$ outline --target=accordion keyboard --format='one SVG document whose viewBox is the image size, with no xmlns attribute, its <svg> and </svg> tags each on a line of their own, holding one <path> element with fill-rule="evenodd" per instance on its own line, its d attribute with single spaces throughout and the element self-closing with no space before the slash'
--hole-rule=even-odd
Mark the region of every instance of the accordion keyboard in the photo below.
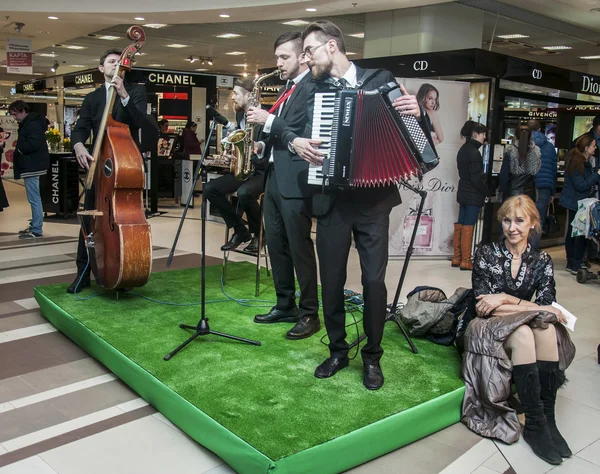
<svg viewBox="0 0 600 474">
<path fill-rule="evenodd" d="M 317 147 L 320 152 L 324 154 L 324 165 L 332 171 L 335 164 L 335 153 L 336 137 L 332 135 L 333 130 L 337 129 L 338 114 L 339 108 L 339 99 L 336 100 L 336 92 L 327 92 L 323 93 L 316 93 L 314 106 L 311 139 L 322 141 L 321 145 Z M 323 165 L 310 165 L 309 169 L 308 184 L 321 185 L 323 181 Z M 328 175 L 332 175 L 331 171 Z"/>
</svg>

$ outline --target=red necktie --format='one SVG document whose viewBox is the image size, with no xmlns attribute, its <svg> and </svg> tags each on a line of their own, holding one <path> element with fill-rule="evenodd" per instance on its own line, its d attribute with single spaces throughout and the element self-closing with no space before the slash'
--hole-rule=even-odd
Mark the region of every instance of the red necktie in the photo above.
<svg viewBox="0 0 600 474">
<path fill-rule="evenodd" d="M 294 85 L 290 88 L 279 97 L 273 106 L 269 109 L 269 114 L 273 113 L 290 97 L 294 90 L 296 86 L 296 84 L 292 84 Z"/>
</svg>

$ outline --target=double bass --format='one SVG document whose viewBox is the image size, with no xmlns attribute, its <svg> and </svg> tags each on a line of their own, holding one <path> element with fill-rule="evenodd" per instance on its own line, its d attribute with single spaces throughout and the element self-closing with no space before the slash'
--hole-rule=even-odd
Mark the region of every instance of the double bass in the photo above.
<svg viewBox="0 0 600 474">
<path fill-rule="evenodd" d="M 85 209 L 78 212 L 92 270 L 98 283 L 105 289 L 116 290 L 143 286 L 148 280 L 151 273 L 152 259 L 151 228 L 146 218 L 143 202 L 144 172 L 141 153 L 131 135 L 128 125 L 115 121 L 111 115 L 117 94 L 114 87 L 110 87 L 106 104 L 95 141 L 92 161 L 86 178 L 84 194 L 87 202 L 91 192 L 95 197 L 95 209 Z M 136 54 L 142 48 L 146 35 L 140 26 L 131 26 L 126 34 L 134 42 L 123 51 L 114 74 L 122 78 L 127 70 L 131 70 Z"/>
</svg>

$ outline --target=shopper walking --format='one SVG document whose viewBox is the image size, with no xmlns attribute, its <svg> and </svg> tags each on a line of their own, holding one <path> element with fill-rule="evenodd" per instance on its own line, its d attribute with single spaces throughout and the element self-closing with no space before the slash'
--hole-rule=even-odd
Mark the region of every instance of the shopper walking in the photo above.
<svg viewBox="0 0 600 474">
<path fill-rule="evenodd" d="M 457 155 L 457 163 L 459 178 L 457 200 L 460 206 L 458 220 L 454 225 L 454 237 L 453 241 L 454 255 L 451 265 L 455 267 L 460 266 L 461 270 L 472 270 L 471 252 L 474 227 L 481 209 L 489 192 L 488 188 L 485 183 L 485 175 L 483 171 L 483 159 L 479 150 L 486 138 L 487 130 L 484 125 L 468 120 L 461 129 L 461 134 L 466 140 Z"/>
<path fill-rule="evenodd" d="M 594 188 L 600 181 L 600 170 L 594 171 L 591 161 L 597 148 L 595 138 L 586 134 L 577 139 L 576 146 L 567 155 L 563 189 L 558 203 L 568 210 L 568 227 L 565 242 L 565 246 L 567 261 L 567 271 L 575 275 L 582 265 L 587 243 L 584 236 L 572 237 L 572 223 L 578 210 L 578 201 L 589 197 L 593 194 Z"/>
<path fill-rule="evenodd" d="M 45 135 L 46 129 L 46 119 L 31 111 L 27 103 L 21 100 L 17 100 L 9 105 L 9 114 L 19 123 L 17 143 L 14 156 L 14 173 L 15 179 L 24 179 L 27 197 L 31 207 L 32 217 L 29 231 L 19 235 L 19 239 L 32 239 L 42 237 L 43 212 L 39 186 L 39 177 L 47 173 L 49 162 L 49 153 Z"/>
</svg>

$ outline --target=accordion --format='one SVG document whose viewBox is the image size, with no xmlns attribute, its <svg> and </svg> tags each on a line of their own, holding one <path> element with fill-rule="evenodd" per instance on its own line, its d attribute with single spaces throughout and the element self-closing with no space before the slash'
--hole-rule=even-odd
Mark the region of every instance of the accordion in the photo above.
<svg viewBox="0 0 600 474">
<path fill-rule="evenodd" d="M 318 148 L 324 155 L 323 165 L 310 165 L 308 176 L 308 184 L 323 185 L 337 187 L 371 187 L 393 185 L 417 175 L 419 179 L 423 174 L 437 166 L 439 160 L 434 147 L 414 116 L 400 114 L 393 108 L 392 104 L 396 98 L 402 95 L 398 84 L 391 82 L 375 90 L 367 91 L 354 89 L 316 93 L 314 107 L 311 138 L 322 141 Z"/>
</svg>

